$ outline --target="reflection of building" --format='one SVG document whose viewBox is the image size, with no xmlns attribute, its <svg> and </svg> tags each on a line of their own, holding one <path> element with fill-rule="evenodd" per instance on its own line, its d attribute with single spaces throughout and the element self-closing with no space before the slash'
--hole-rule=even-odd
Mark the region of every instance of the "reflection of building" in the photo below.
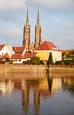
<svg viewBox="0 0 74 115">
<path fill-rule="evenodd" d="M 40 105 L 40 91 L 38 89 L 34 89 L 34 103 L 36 111 L 39 109 Z"/>
<path fill-rule="evenodd" d="M 35 108 L 35 112 L 37 113 L 40 107 L 40 95 L 44 95 L 44 97 L 47 93 L 49 96 L 50 92 L 49 94 L 49 88 L 47 78 L 46 78 L 42 80 L 36 80 L 38 81 L 34 80 L 36 81 L 32 80 L 28 81 L 30 80 L 24 80 L 23 78 L 22 83 L 22 93 L 23 103 L 24 109 L 27 113 L 28 110 L 29 104 L 30 99 L 29 101 L 30 95 L 30 87 L 34 89 L 34 102 L 33 100 Z"/>
<path fill-rule="evenodd" d="M 70 94 L 74 96 L 74 78 L 70 77 L 72 78 L 70 78 L 66 77 L 68 78 L 63 78 L 62 82 L 63 80 L 63 88 L 68 90 L 70 93 Z"/>
<path fill-rule="evenodd" d="M 62 82 L 60 78 L 53 78 L 52 87 L 52 93 L 56 92 L 56 91 L 61 89 L 62 85 Z"/>
<path fill-rule="evenodd" d="M 39 89 L 41 96 L 42 96 L 46 97 L 51 95 L 51 91 L 49 89 L 48 79 L 46 78 L 42 80 L 41 79 L 39 85 Z"/>
<path fill-rule="evenodd" d="M 64 86 L 69 87 L 74 87 L 74 79 L 72 78 L 64 78 L 63 81 Z"/>
<path fill-rule="evenodd" d="M 31 101 L 33 104 L 34 102 L 34 107 L 36 108 L 34 108 L 37 115 L 40 107 L 40 99 L 42 98 L 46 98 L 50 96 L 52 96 L 50 95 L 54 93 L 58 90 L 61 89 L 61 79 L 57 78 L 49 79 L 48 80 L 46 76 L 44 79 L 37 80 L 39 79 L 35 80 L 37 79 L 33 80 L 24 80 L 23 78 L 22 83 L 22 99 L 25 112 L 28 112 L 30 102 L 31 104 Z M 30 94 L 32 90 L 29 89 L 33 89 L 33 91 L 34 95 L 31 95 L 35 97 L 33 97 L 33 102 L 32 101 L 31 99 L 30 101 L 29 97 L 30 99 Z M 32 97 L 31 98 L 32 99 Z"/>
<path fill-rule="evenodd" d="M 5 93 L 10 94 L 12 92 L 14 85 L 12 81 L 11 80 L 7 80 L 7 81 L 2 80 L 1 82 L 0 80 L 0 90 L 3 94 L 7 94 Z"/>
<path fill-rule="evenodd" d="M 23 80 L 25 81 L 23 82 L 22 80 L 22 94 L 23 102 L 24 110 L 27 111 L 28 111 L 29 101 L 29 86 L 28 81 Z"/>
</svg>

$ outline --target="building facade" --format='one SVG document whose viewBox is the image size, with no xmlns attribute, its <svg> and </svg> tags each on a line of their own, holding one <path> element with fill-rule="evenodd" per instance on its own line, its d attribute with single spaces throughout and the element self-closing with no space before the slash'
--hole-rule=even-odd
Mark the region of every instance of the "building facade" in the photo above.
<svg viewBox="0 0 74 115">
<path fill-rule="evenodd" d="M 61 61 L 62 59 L 62 54 L 61 50 L 58 49 L 53 43 L 48 41 L 44 41 L 35 51 L 37 54 L 35 55 L 41 59 L 39 60 L 43 60 L 44 62 L 48 62 L 47 61 L 49 57 L 50 53 L 52 53 L 52 58 L 54 63 L 57 61 Z"/>
</svg>

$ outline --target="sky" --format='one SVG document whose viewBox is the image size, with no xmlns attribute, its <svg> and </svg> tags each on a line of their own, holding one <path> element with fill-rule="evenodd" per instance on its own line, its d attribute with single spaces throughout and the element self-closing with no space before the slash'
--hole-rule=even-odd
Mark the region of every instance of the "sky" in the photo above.
<svg viewBox="0 0 74 115">
<path fill-rule="evenodd" d="M 40 24 L 42 28 L 42 41 L 49 41 L 54 43 L 58 48 L 62 50 L 69 49 L 74 49 L 74 0 L 1 0 L 0 3 L 0 44 L 5 44 L 7 43 L 12 45 L 13 46 L 20 46 L 22 45 L 23 37 L 23 29 L 26 21 L 26 17 L 27 5 L 28 3 L 29 19 L 29 23 L 31 26 L 31 42 L 34 42 L 35 38 L 35 26 L 37 21 L 37 17 L 38 5 L 39 3 L 40 19 Z"/>
</svg>

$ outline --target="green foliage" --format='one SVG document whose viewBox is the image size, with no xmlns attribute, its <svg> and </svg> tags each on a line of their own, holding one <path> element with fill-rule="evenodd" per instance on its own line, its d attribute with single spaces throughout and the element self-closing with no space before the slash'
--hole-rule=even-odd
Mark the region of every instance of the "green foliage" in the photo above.
<svg viewBox="0 0 74 115">
<path fill-rule="evenodd" d="M 33 57 L 33 59 L 32 57 L 30 61 L 31 63 L 31 64 L 35 65 L 39 65 L 40 63 L 41 62 L 39 57 Z"/>
<path fill-rule="evenodd" d="M 61 61 L 57 61 L 56 60 L 55 65 L 64 65 L 65 64 L 63 60 Z"/>
<path fill-rule="evenodd" d="M 62 55 L 63 59 L 61 60 L 63 60 L 65 65 L 74 65 L 74 48 L 73 50 L 69 50 L 71 51 L 67 54 L 63 53 Z"/>
<path fill-rule="evenodd" d="M 47 65 L 51 64 L 52 65 L 53 64 L 52 53 L 50 51 L 49 57 L 47 63 Z"/>
</svg>

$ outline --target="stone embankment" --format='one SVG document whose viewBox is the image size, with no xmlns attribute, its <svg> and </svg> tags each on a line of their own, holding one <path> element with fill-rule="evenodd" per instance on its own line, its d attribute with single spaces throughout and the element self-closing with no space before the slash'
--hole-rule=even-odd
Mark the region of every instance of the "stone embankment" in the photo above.
<svg viewBox="0 0 74 115">
<path fill-rule="evenodd" d="M 0 68 L 0 73 L 8 73 L 12 72 L 15 73 L 13 72 L 20 73 L 32 73 L 32 72 L 36 73 L 40 72 L 45 73 L 46 71 L 46 67 L 42 65 L 12 65 L 10 64 L 6 65 L 2 65 L 1 63 Z"/>
<path fill-rule="evenodd" d="M 52 66 L 47 67 L 50 69 L 48 69 L 49 71 L 49 76 L 52 77 L 60 77 L 58 76 L 63 77 L 69 77 L 67 76 L 72 77 L 74 77 L 74 66 L 65 66 L 59 65 L 61 66 L 54 65 Z"/>
<path fill-rule="evenodd" d="M 6 65 L 0 64 L 0 74 L 5 73 L 38 73 L 36 74 L 41 73 L 46 74 L 44 73 L 49 72 L 49 76 L 55 76 L 59 75 L 57 76 L 61 75 L 61 76 L 65 75 L 69 75 L 69 74 L 73 76 L 74 76 L 74 66 L 53 66 L 55 65 L 51 66 L 48 67 L 44 65 L 16 65 L 8 64 Z"/>
</svg>

